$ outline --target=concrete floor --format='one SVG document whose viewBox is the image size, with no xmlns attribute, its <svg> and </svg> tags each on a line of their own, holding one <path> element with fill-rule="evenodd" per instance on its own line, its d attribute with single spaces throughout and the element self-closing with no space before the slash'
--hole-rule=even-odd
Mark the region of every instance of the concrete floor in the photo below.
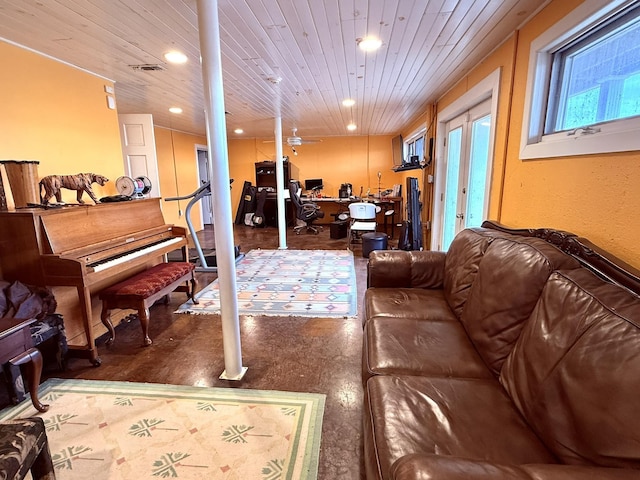
<svg viewBox="0 0 640 480">
<path fill-rule="evenodd" d="M 172 313 L 187 297 L 182 293 L 173 293 L 169 305 L 160 303 L 151 307 L 150 336 L 154 343 L 146 348 L 141 346 L 142 336 L 137 320 L 116 326 L 116 343 L 108 348 L 103 337 L 97 343 L 102 363 L 100 367 L 92 367 L 87 360 L 70 359 L 66 373 L 47 369 L 43 376 L 188 385 L 324 393 L 326 397 L 319 467 L 319 479 L 364 479 L 361 429 L 363 393 L 361 381 L 362 300 L 366 285 L 366 261 L 358 247 L 354 251 L 358 289 L 358 318 L 347 319 L 247 316 L 240 317 L 243 364 L 248 370 L 243 380 L 235 382 L 223 381 L 218 378 L 224 369 L 220 316 L 196 316 Z M 272 227 L 260 229 L 235 225 L 235 241 L 245 253 L 254 248 L 278 249 L 278 230 Z M 331 239 L 327 225 L 320 234 L 303 233 L 295 236 L 291 228 L 286 229 L 288 249 L 346 249 L 346 239 Z M 204 247 L 213 247 L 213 230 L 209 227 L 199 235 Z M 199 289 L 215 279 L 215 274 L 198 274 Z"/>
</svg>

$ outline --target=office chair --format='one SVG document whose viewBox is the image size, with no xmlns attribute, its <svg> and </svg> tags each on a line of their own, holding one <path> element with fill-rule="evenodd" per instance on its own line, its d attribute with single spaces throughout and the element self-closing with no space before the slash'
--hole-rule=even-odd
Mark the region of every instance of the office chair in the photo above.
<svg viewBox="0 0 640 480">
<path fill-rule="evenodd" d="M 349 226 L 348 236 L 348 248 L 359 239 L 361 234 L 367 232 L 376 232 L 376 214 L 379 207 L 372 203 L 357 202 L 349 204 L 349 214 L 351 218 Z"/>
<path fill-rule="evenodd" d="M 295 208 L 297 223 L 294 228 L 294 232 L 299 235 L 302 230 L 305 229 L 317 235 L 322 227 L 312 225 L 313 221 L 320 218 L 324 218 L 324 213 L 317 204 L 310 202 L 302 202 L 299 195 L 299 184 L 295 181 L 291 181 L 289 184 L 289 192 L 290 198 Z"/>
</svg>

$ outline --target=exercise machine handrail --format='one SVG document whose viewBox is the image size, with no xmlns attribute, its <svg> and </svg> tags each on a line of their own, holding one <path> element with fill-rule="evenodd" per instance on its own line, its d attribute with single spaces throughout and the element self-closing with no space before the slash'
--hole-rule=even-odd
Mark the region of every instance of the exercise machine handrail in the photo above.
<svg viewBox="0 0 640 480">
<path fill-rule="evenodd" d="M 190 199 L 185 209 L 185 213 L 187 226 L 192 238 L 200 263 L 200 267 L 196 267 L 196 271 L 203 272 L 217 272 L 217 267 L 213 266 L 209 266 L 201 246 L 191 219 L 191 210 L 194 205 L 205 196 L 211 195 L 210 181 L 203 182 L 203 184 L 193 192 L 187 195 L 175 197 L 169 197 L 165 198 L 165 201 L 176 201 Z M 239 255 L 236 259 L 237 262 L 243 255 Z M 229 184 L 233 183 L 233 179 L 231 179 Z"/>
</svg>

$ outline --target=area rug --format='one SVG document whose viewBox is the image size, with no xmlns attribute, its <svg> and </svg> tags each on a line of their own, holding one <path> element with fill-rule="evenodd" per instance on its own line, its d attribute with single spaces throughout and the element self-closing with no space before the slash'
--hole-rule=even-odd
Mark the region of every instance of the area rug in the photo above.
<svg viewBox="0 0 640 480">
<path fill-rule="evenodd" d="M 236 266 L 237 282 L 238 308 L 240 314 L 316 317 L 354 317 L 357 313 L 357 296 L 354 261 L 352 252 L 345 250 L 250 250 Z M 217 280 L 196 294 L 199 304 L 194 304 L 190 301 L 180 306 L 176 313 L 211 314 L 220 313 L 220 294 Z"/>
<path fill-rule="evenodd" d="M 0 421 L 37 415 L 44 419 L 57 478 L 61 480 L 136 480 L 155 477 L 163 478 L 244 480 L 316 479 L 325 395 L 226 388 L 208 388 L 122 382 L 48 379 L 40 388 L 40 399 L 51 406 L 46 413 L 38 413 L 28 401 L 0 412 Z"/>
</svg>

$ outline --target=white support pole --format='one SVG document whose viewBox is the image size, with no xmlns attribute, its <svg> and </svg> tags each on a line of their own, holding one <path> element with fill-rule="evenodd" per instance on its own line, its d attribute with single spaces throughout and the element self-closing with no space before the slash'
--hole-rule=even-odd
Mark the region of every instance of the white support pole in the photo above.
<svg viewBox="0 0 640 480">
<path fill-rule="evenodd" d="M 205 110 L 209 155 L 211 184 L 213 203 L 214 227 L 220 298 L 225 370 L 219 378 L 230 380 L 241 380 L 247 369 L 242 366 L 242 361 L 236 283 L 235 252 L 234 243 L 226 130 L 218 13 L 218 0 L 197 0 L 199 34 L 205 102 Z"/>
<path fill-rule="evenodd" d="M 279 239 L 279 249 L 287 249 L 286 236 L 286 218 L 284 194 L 284 182 L 283 159 L 282 130 L 282 121 L 281 116 L 278 115 L 275 119 L 275 133 L 276 155 L 276 189 L 277 195 L 276 199 L 277 203 L 277 208 Z"/>
</svg>

